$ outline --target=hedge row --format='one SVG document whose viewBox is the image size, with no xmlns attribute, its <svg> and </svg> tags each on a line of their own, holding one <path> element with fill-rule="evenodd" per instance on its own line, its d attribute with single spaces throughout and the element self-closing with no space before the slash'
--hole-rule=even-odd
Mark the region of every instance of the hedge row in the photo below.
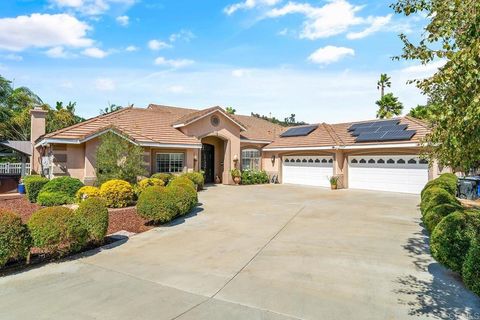
<svg viewBox="0 0 480 320">
<path fill-rule="evenodd" d="M 31 216 L 27 224 L 23 224 L 19 216 L 12 212 L 0 209 L 0 268 L 4 266 L 8 261 L 25 259 L 29 253 L 31 248 L 34 247 L 53 256 L 61 256 L 81 250 L 91 244 L 101 244 L 107 232 L 108 226 L 108 211 L 104 201 L 98 198 L 91 198 L 82 202 L 76 210 L 58 206 L 40 209 Z"/>
<path fill-rule="evenodd" d="M 165 223 L 170 221 L 176 217 L 184 215 L 190 212 L 198 203 L 198 197 L 195 184 L 189 179 L 185 177 L 178 177 L 172 180 L 171 180 L 167 187 L 156 186 L 148 187 L 145 191 L 140 194 L 137 204 L 137 213 L 143 218 L 153 222 L 154 223 Z"/>
<path fill-rule="evenodd" d="M 243 170 L 241 176 L 241 183 L 242 185 L 263 184 L 269 183 L 269 177 L 267 173 L 263 170 L 260 171 L 256 170 Z"/>
<path fill-rule="evenodd" d="M 421 205 L 422 219 L 427 230 L 431 234 L 430 245 L 432 255 L 438 262 L 461 275 L 466 286 L 480 296 L 480 210 L 465 210 L 455 196 L 457 189 L 458 178 L 453 174 L 443 174 L 438 178 L 427 183 L 421 194 Z"/>
</svg>

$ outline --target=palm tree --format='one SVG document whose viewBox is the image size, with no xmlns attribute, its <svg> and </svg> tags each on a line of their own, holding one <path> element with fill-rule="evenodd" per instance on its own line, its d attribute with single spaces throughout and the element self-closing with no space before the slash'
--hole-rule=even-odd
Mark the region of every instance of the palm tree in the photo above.
<svg viewBox="0 0 480 320">
<path fill-rule="evenodd" d="M 236 109 L 235 109 L 232 107 L 226 107 L 225 109 L 228 114 L 232 114 L 232 115 L 236 113 Z"/>
<path fill-rule="evenodd" d="M 386 93 L 380 100 L 376 101 L 376 103 L 379 107 L 378 111 L 377 112 L 377 118 L 383 119 L 386 118 L 392 118 L 393 116 L 397 116 L 401 114 L 403 109 L 403 104 L 391 93 Z"/>
<path fill-rule="evenodd" d="M 391 87 L 391 83 L 390 79 L 392 79 L 386 74 L 381 74 L 380 77 L 379 81 L 377 83 L 377 90 L 380 90 L 381 95 L 381 99 L 384 97 L 385 93 L 385 91 L 384 93 L 386 87 Z"/>
</svg>

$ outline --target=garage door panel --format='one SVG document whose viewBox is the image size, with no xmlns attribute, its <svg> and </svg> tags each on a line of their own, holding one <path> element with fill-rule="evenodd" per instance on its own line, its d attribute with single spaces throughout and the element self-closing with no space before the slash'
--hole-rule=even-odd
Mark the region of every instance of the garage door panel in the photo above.
<svg viewBox="0 0 480 320">
<path fill-rule="evenodd" d="M 329 183 L 328 178 L 333 174 L 333 158 L 325 156 L 292 156 L 283 158 L 282 182 L 288 184 L 310 185 L 315 186 L 323 186 L 328 187 Z"/>
<path fill-rule="evenodd" d="M 428 164 L 414 156 L 394 156 L 387 155 L 383 156 L 363 156 L 349 157 L 349 188 L 358 189 L 385 191 L 401 192 L 419 194 L 428 180 Z"/>
</svg>

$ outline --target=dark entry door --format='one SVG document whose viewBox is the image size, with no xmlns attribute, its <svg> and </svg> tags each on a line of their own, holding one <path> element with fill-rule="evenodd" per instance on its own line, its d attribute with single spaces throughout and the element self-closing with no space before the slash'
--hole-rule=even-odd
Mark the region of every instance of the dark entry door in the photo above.
<svg viewBox="0 0 480 320">
<path fill-rule="evenodd" d="M 204 144 L 202 145 L 201 166 L 201 170 L 204 171 L 205 175 L 205 182 L 208 183 L 213 183 L 214 181 L 214 153 L 215 149 L 213 145 L 208 144 Z"/>
</svg>

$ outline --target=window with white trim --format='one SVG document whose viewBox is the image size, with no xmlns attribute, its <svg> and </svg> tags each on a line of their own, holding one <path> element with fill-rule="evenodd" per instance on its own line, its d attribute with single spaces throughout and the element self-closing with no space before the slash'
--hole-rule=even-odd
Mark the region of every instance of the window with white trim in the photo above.
<svg viewBox="0 0 480 320">
<path fill-rule="evenodd" d="M 261 156 L 260 155 L 260 151 L 256 149 L 245 149 L 243 150 L 242 151 L 242 170 L 260 170 L 260 160 Z"/>
<path fill-rule="evenodd" d="M 156 153 L 156 171 L 163 173 L 174 173 L 183 172 L 184 166 L 184 153 Z"/>
</svg>

